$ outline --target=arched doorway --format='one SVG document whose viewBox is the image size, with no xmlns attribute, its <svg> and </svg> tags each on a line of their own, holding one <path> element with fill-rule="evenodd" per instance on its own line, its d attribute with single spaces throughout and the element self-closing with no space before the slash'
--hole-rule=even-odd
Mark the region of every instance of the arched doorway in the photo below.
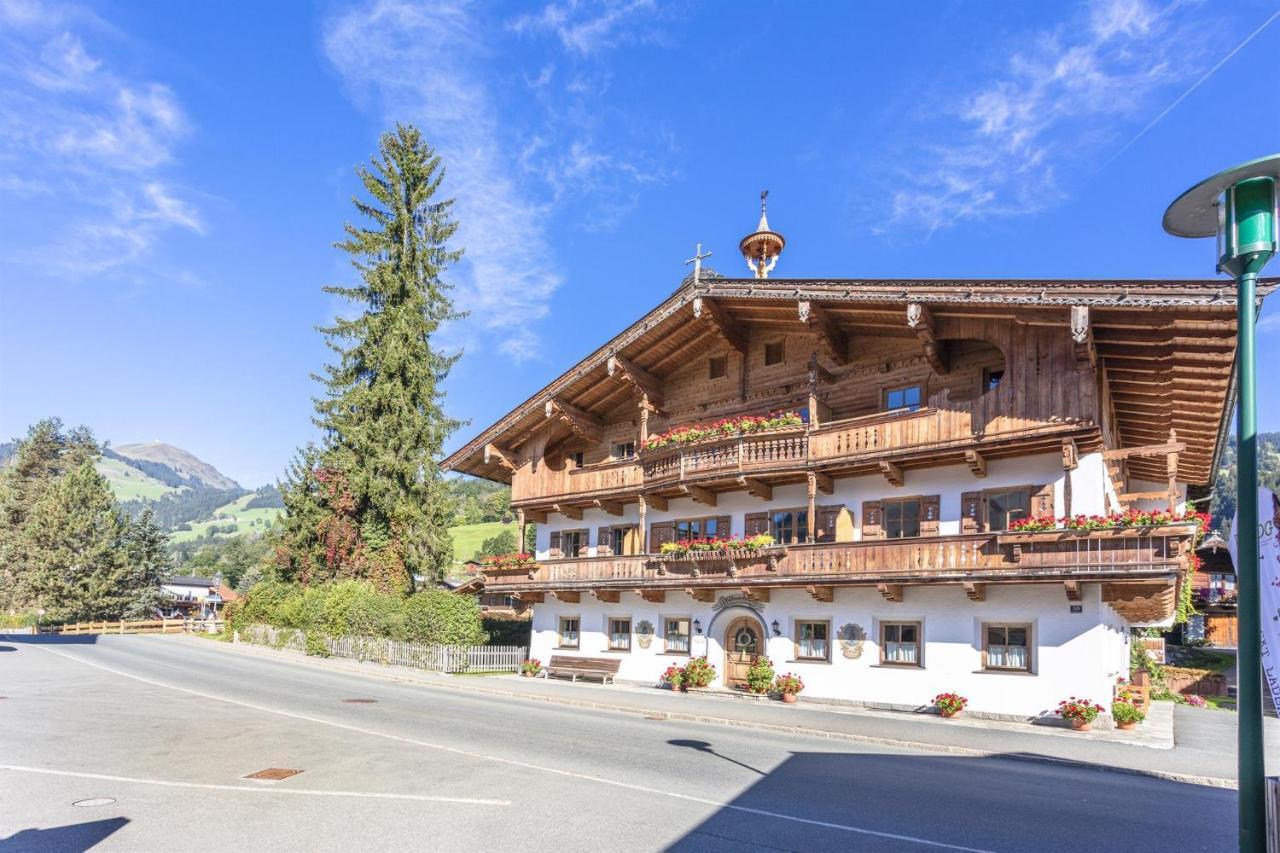
<svg viewBox="0 0 1280 853">
<path fill-rule="evenodd" d="M 744 688 L 747 684 L 747 673 L 749 669 L 763 653 L 763 633 L 759 621 L 751 617 L 740 617 L 729 623 L 725 631 L 724 638 L 725 657 L 724 680 L 726 686 Z"/>
</svg>

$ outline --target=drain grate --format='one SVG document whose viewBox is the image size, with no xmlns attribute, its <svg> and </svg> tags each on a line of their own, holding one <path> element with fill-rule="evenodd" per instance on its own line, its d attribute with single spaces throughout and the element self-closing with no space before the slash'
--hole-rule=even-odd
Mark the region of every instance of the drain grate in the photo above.
<svg viewBox="0 0 1280 853">
<path fill-rule="evenodd" d="M 356 704 L 372 704 L 377 703 L 378 700 L 370 698 L 348 698 L 341 701 L 345 703 Z"/>
<path fill-rule="evenodd" d="M 243 778 L 249 779 L 266 780 L 274 781 L 281 780 L 300 774 L 303 770 L 280 768 L 269 768 L 247 775 Z"/>
</svg>

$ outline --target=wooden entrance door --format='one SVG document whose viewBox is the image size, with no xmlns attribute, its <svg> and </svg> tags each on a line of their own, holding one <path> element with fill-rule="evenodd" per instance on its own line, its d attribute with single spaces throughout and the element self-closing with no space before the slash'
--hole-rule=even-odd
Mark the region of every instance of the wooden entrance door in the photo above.
<svg viewBox="0 0 1280 853">
<path fill-rule="evenodd" d="M 762 654 L 762 640 L 760 626 L 751 618 L 740 618 L 730 623 L 725 633 L 725 684 L 731 686 L 745 687 L 747 683 L 747 671 Z"/>
</svg>

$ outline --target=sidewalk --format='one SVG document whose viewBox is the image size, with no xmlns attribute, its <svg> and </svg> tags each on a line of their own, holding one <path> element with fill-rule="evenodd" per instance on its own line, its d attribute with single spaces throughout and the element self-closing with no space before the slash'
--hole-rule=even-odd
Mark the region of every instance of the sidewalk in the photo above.
<svg viewBox="0 0 1280 853">
<path fill-rule="evenodd" d="M 333 658 L 324 659 L 247 644 L 211 643 L 194 637 L 178 641 L 200 642 L 231 653 L 264 656 L 303 665 L 519 701 L 538 701 L 665 720 L 681 720 L 973 756 L 989 756 L 1082 765 L 1216 787 L 1236 787 L 1236 715 L 1231 712 L 1155 703 L 1150 720 L 1134 732 L 1102 731 L 1082 734 L 1055 727 L 965 719 L 945 720 L 932 716 L 833 707 L 810 703 L 749 702 L 714 696 L 682 694 L 646 687 L 590 684 L 509 676 L 451 676 L 409 668 Z M 1268 717 L 1264 726 L 1272 768 L 1280 765 L 1280 720 Z M 1177 732 L 1171 744 L 1161 732 L 1171 732 L 1176 723 Z"/>
</svg>

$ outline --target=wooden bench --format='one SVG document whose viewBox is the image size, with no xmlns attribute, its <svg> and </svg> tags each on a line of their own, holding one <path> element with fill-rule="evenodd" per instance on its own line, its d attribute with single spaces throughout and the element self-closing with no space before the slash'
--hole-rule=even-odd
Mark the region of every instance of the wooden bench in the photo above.
<svg viewBox="0 0 1280 853">
<path fill-rule="evenodd" d="M 544 677 L 557 676 L 570 676 L 575 683 L 578 677 L 599 677 L 604 685 L 614 679 L 620 667 L 620 659 L 612 658 L 569 657 L 553 655 L 544 671 Z"/>
</svg>

